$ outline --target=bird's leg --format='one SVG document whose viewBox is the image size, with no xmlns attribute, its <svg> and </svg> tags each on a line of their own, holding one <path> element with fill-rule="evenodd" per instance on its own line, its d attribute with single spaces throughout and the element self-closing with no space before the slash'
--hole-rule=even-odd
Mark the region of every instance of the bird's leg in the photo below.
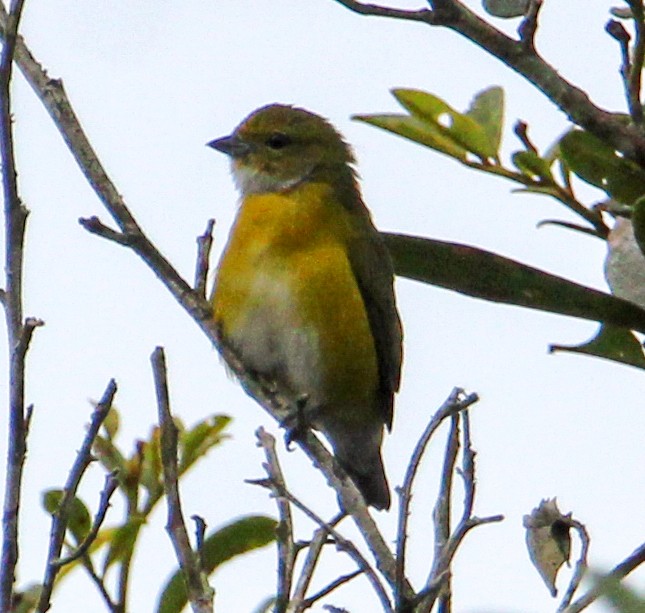
<svg viewBox="0 0 645 613">
<path fill-rule="evenodd" d="M 291 444 L 295 441 L 302 440 L 311 426 L 306 417 L 305 410 L 310 397 L 306 394 L 302 394 L 294 401 L 287 417 L 282 421 L 280 425 L 285 428 L 285 443 L 287 450 L 291 450 Z"/>
</svg>

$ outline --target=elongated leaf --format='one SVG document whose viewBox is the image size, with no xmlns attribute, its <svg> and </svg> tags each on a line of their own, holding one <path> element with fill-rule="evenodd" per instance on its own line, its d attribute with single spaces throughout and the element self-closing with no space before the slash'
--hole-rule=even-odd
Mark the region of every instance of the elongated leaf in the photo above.
<svg viewBox="0 0 645 613">
<path fill-rule="evenodd" d="M 615 150 L 599 139 L 589 133 L 579 130 L 574 130 L 565 135 L 560 142 L 561 153 L 565 161 L 572 171 L 585 181 L 603 190 L 614 199 L 625 204 L 633 204 L 637 199 L 645 194 L 645 171 L 636 164 L 618 155 Z"/>
<path fill-rule="evenodd" d="M 601 595 L 603 600 L 611 604 L 611 610 L 617 613 L 642 613 L 645 609 L 645 597 L 622 583 L 619 578 L 611 576 L 594 578 L 595 587 Z"/>
<path fill-rule="evenodd" d="M 275 534 L 277 523 L 274 519 L 266 516 L 249 516 L 235 521 L 211 534 L 205 539 L 202 554 L 204 562 L 204 572 L 210 575 L 218 566 L 239 555 L 264 546 L 275 540 Z M 187 596 L 183 572 L 179 569 L 171 578 L 163 589 L 156 609 L 157 613 L 180 613 L 187 603 Z"/>
<path fill-rule="evenodd" d="M 87 507 L 80 498 L 74 497 L 72 500 L 67 523 L 67 528 L 74 538 L 77 543 L 82 542 L 89 532 L 91 528 L 91 518 Z M 46 511 L 52 515 L 58 512 L 63 496 L 63 490 L 59 489 L 51 489 L 44 492 L 42 496 L 42 504 Z"/>
<path fill-rule="evenodd" d="M 642 346 L 633 333 L 626 329 L 608 325 L 602 325 L 597 334 L 591 341 L 578 346 L 550 345 L 550 352 L 560 351 L 586 354 L 633 366 L 638 368 L 645 369 L 645 357 Z"/>
<path fill-rule="evenodd" d="M 397 89 L 392 92 L 395 97 L 411 114 L 419 119 L 425 124 L 434 126 L 448 138 L 452 139 L 455 143 L 483 159 L 497 157 L 497 144 L 490 138 L 486 129 L 471 116 L 458 112 L 443 100 L 432 94 L 418 90 L 410 89 Z"/>
<path fill-rule="evenodd" d="M 477 122 L 486 132 L 490 143 L 495 152 L 494 157 L 498 157 L 502 134 L 504 119 L 504 91 L 501 87 L 493 86 L 478 93 L 474 98 L 469 109 L 465 114 Z"/>
<path fill-rule="evenodd" d="M 629 302 L 550 274 L 496 254 L 465 245 L 411 236 L 383 233 L 384 238 L 392 257 L 396 273 L 408 278 L 453 290 L 473 297 L 608 323 L 621 327 L 645 332 L 645 311 Z"/>
<path fill-rule="evenodd" d="M 551 163 L 547 160 L 542 158 L 533 151 L 522 151 L 512 154 L 512 160 L 515 166 L 524 174 L 530 177 L 538 177 L 549 182 L 553 182 L 553 177 L 550 169 Z"/>
<path fill-rule="evenodd" d="M 32 613 L 36 610 L 42 590 L 42 586 L 39 584 L 30 584 L 26 589 L 14 592 L 12 596 L 12 606 L 11 613 Z"/>
<path fill-rule="evenodd" d="M 436 126 L 407 115 L 395 114 L 385 115 L 357 115 L 352 118 L 373 125 L 448 155 L 460 161 L 465 161 L 467 154 L 467 149 L 457 143 L 453 139 L 448 137 Z"/>
<path fill-rule="evenodd" d="M 158 426 L 152 430 L 149 440 L 142 443 L 140 447 L 140 451 L 142 458 L 139 482 L 149 493 L 152 498 L 159 496 L 163 491 L 163 486 L 161 480 L 160 430 Z"/>
<path fill-rule="evenodd" d="M 222 442 L 229 435 L 222 433 L 230 422 L 231 418 L 225 415 L 213 415 L 196 424 L 192 429 L 181 432 L 179 440 L 180 457 L 179 466 L 180 475 L 182 474 L 197 460 L 204 455 L 214 446 Z"/>
<path fill-rule="evenodd" d="M 112 564 L 129 556 L 134 548 L 140 529 L 144 522 L 144 519 L 140 517 L 134 517 L 114 531 L 103 566 L 103 574 Z"/>
</svg>

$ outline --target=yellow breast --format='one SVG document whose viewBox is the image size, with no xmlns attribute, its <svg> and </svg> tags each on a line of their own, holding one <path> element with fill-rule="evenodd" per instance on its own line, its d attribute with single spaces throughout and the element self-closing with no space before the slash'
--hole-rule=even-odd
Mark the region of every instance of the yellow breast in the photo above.
<svg viewBox="0 0 645 613">
<path fill-rule="evenodd" d="M 349 260 L 348 247 L 358 230 L 347 210 L 333 197 L 330 189 L 325 184 L 304 184 L 287 193 L 255 194 L 244 198 L 219 266 L 213 297 L 214 317 L 222 328 L 224 338 L 232 343 L 249 367 L 268 376 L 276 375 L 286 381 L 295 393 L 303 394 L 332 411 L 349 411 L 344 417 L 351 420 L 371 416 L 375 403 L 378 375 L 376 351 L 361 293 Z"/>
</svg>

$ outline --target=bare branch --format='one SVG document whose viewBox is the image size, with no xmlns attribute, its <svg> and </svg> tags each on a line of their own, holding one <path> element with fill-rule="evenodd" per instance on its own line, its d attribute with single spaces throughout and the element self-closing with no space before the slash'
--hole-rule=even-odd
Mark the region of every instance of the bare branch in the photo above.
<svg viewBox="0 0 645 613">
<path fill-rule="evenodd" d="M 304 601 L 303 606 L 303 610 L 309 608 L 319 600 L 326 596 L 334 590 L 363 573 L 360 569 L 353 572 L 339 577 L 324 588 Z"/>
<path fill-rule="evenodd" d="M 97 588 L 103 599 L 108 610 L 113 613 L 119 613 L 119 607 L 113 600 L 107 589 L 103 578 L 98 575 L 96 571 L 89 555 L 85 554 L 82 558 L 82 562 L 83 566 L 90 578 Z"/>
<path fill-rule="evenodd" d="M 278 582 L 275 609 L 276 613 L 284 613 L 290 600 L 296 554 L 297 550 L 294 539 L 292 514 L 289 501 L 280 495 L 280 492 L 286 489 L 286 485 L 275 446 L 275 439 L 260 427 L 255 433 L 265 453 L 266 461 L 263 465 L 271 483 L 275 483 L 274 494 L 280 518 L 277 530 L 278 568 Z"/>
<path fill-rule="evenodd" d="M 321 527 L 316 530 L 312 539 L 307 549 L 307 555 L 304 562 L 291 599 L 289 613 L 299 613 L 303 610 L 306 594 L 311 582 L 316 565 L 324 545 L 334 543 L 328 539 L 328 532 L 325 528 Z M 343 513 L 330 520 L 329 525 L 334 526 L 346 515 Z"/>
<path fill-rule="evenodd" d="M 25 226 L 28 212 L 19 199 L 12 130 L 11 89 L 12 70 L 17 40 L 17 33 L 23 7 L 23 0 L 12 0 L 8 16 L 4 10 L 4 43 L 0 59 L 0 150 L 5 222 L 5 286 L 3 300 L 9 345 L 9 408 L 8 445 L 5 489 L 3 509 L 2 554 L 0 562 L 0 610 L 9 611 L 11 607 L 16 567 L 18 559 L 18 532 L 22 477 L 26 451 L 26 442 L 24 398 L 25 372 L 24 353 L 15 351 L 24 339 L 22 321 L 22 281 Z"/>
<path fill-rule="evenodd" d="M 59 568 L 71 563 L 85 555 L 96 538 L 101 526 L 105 520 L 111 497 L 118 486 L 118 482 L 115 472 L 106 475 L 105 484 L 100 497 L 99 506 L 90 530 L 87 535 L 74 551 L 67 556 L 54 561 L 53 563 Z"/>
<path fill-rule="evenodd" d="M 55 580 L 61 565 L 59 559 L 72 508 L 72 504 L 79 484 L 87 468 L 93 459 L 91 453 L 92 447 L 100 428 L 110 411 L 117 388 L 114 379 L 110 380 L 100 401 L 95 407 L 91 420 L 82 444 L 70 471 L 63 489 L 63 495 L 58 508 L 52 518 L 52 524 L 50 529 L 49 546 L 43 585 L 39 600 L 37 611 L 44 612 L 48 610 Z"/>
<path fill-rule="evenodd" d="M 104 224 L 97 216 L 95 216 L 88 218 L 79 218 L 78 223 L 89 232 L 96 235 L 121 245 L 129 247 L 133 242 L 133 238 L 124 233 L 115 230 Z"/>
<path fill-rule="evenodd" d="M 421 610 L 431 610 L 436 599 L 441 596 L 451 575 L 450 566 L 464 538 L 469 531 L 478 526 L 503 520 L 503 515 L 498 515 L 482 518 L 473 517 L 472 513 L 475 499 L 475 453 L 472 447 L 468 410 L 464 410 L 457 416 L 461 418 L 463 429 L 463 439 L 462 466 L 459 472 L 464 481 L 465 494 L 461 518 L 454 531 L 447 540 L 441 550 L 436 548 L 436 552 L 432 568 L 425 587 L 418 595 L 415 602 L 421 604 Z M 442 597 L 441 603 L 449 602 Z M 446 452 L 450 453 L 450 444 Z M 441 608 L 446 609 L 447 604 Z"/>
<path fill-rule="evenodd" d="M 576 530 L 581 542 L 581 550 L 579 558 L 576 564 L 574 572 L 569 585 L 557 610 L 558 613 L 561 613 L 566 610 L 579 586 L 588 567 L 588 562 L 587 562 L 590 540 L 586 527 L 580 522 L 573 519 L 569 519 L 568 524 Z"/>
<path fill-rule="evenodd" d="M 610 571 L 606 576 L 607 579 L 620 580 L 622 579 L 645 562 L 645 543 L 643 543 L 629 556 Z M 578 613 L 586 608 L 596 600 L 601 594 L 601 590 L 602 584 L 599 582 L 583 596 L 574 602 L 565 609 L 563 613 Z"/>
<path fill-rule="evenodd" d="M 459 449 L 459 428 L 460 414 L 452 414 L 450 429 L 448 436 L 442 472 L 440 491 L 433 512 L 433 518 L 435 533 L 435 541 L 434 546 L 435 554 L 434 559 L 438 561 L 450 537 L 451 529 L 451 503 L 454 471 Z M 446 613 L 450 608 L 450 583 L 448 575 L 442 586 L 442 592 L 439 604 L 439 613 Z"/>
<path fill-rule="evenodd" d="M 538 151 L 537 149 L 530 139 L 528 135 L 528 126 L 525 122 L 521 121 L 517 121 L 512 129 L 527 150 L 532 152 L 538 155 Z"/>
<path fill-rule="evenodd" d="M 336 543 L 337 548 L 347 553 L 356 563 L 361 571 L 365 573 L 373 588 L 380 600 L 384 611 L 388 612 L 392 612 L 392 606 L 386 592 L 374 570 L 364 557 L 352 542 L 346 539 L 333 527 L 298 499 L 285 488 L 281 488 L 279 484 L 273 482 L 269 479 L 265 480 L 254 480 L 249 482 L 254 484 L 263 486 L 273 490 L 277 488 L 281 490 L 280 495 L 285 498 L 304 513 L 309 518 L 320 527 L 325 529 L 329 535 L 333 537 Z M 259 443 L 262 447 L 274 437 L 265 431 L 263 438 L 259 439 Z"/>
<path fill-rule="evenodd" d="M 215 222 L 214 218 L 207 221 L 207 227 L 204 233 L 197 238 L 198 250 L 196 266 L 194 289 L 201 298 L 206 299 L 206 291 L 208 276 L 210 255 L 213 243 L 213 231 Z"/>
<path fill-rule="evenodd" d="M 471 394 L 462 399 L 464 392 L 459 388 L 454 388 L 447 399 L 431 419 L 416 445 L 407 468 L 402 487 L 397 490 L 400 498 L 400 504 L 397 530 L 395 598 L 397 609 L 404 607 L 405 603 L 409 598 L 402 589 L 403 582 L 405 575 L 405 567 L 407 536 L 407 525 L 410 511 L 409 510 L 412 497 L 412 489 L 417 472 L 426 449 L 434 433 L 444 420 L 461 411 L 476 402 L 479 397 L 475 394 Z"/>
<path fill-rule="evenodd" d="M 542 0 L 530 0 L 528 11 L 521 23 L 518 29 L 518 33 L 521 41 L 528 50 L 535 53 L 535 36 L 538 25 L 538 15 L 542 5 Z"/>
<path fill-rule="evenodd" d="M 643 4 L 643 0 L 627 0 L 632 12 L 635 31 L 635 41 L 633 47 L 631 66 L 631 71 L 628 78 L 628 102 L 632 118 L 635 124 L 642 125 L 643 121 L 643 110 L 641 98 L 641 90 L 643 66 L 645 59 L 645 14 Z"/>
<path fill-rule="evenodd" d="M 419 21 L 425 21 L 432 18 L 432 13 L 429 9 L 413 10 L 405 10 L 393 8 L 372 4 L 366 4 L 353 0 L 335 0 L 340 4 L 344 6 L 350 10 L 359 14 L 366 15 L 386 17 L 404 20 Z"/>
<path fill-rule="evenodd" d="M 205 579 L 200 564 L 200 560 L 191 547 L 182 512 L 178 486 L 178 466 L 177 459 L 178 439 L 177 428 L 172 418 L 170 408 L 165 357 L 162 347 L 157 347 L 151 356 L 157 399 L 159 420 L 161 431 L 161 452 L 164 486 L 167 500 L 168 514 L 166 529 L 172 542 L 182 570 L 185 576 L 188 598 L 195 613 L 212 613 L 214 592 Z"/>
</svg>

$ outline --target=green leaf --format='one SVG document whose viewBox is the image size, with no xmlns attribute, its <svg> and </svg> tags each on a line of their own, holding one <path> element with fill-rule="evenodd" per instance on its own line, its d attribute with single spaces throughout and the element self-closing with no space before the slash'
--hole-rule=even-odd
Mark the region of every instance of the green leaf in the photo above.
<svg viewBox="0 0 645 613">
<path fill-rule="evenodd" d="M 550 169 L 551 163 L 547 160 L 542 158 L 533 151 L 521 151 L 515 152 L 512 156 L 512 160 L 515 166 L 525 175 L 531 178 L 539 178 L 550 183 L 555 183 Z"/>
<path fill-rule="evenodd" d="M 90 514 L 84 502 L 79 497 L 74 497 L 71 502 L 67 524 L 67 528 L 74 538 L 77 544 L 81 543 L 90 531 L 92 522 Z M 52 515 L 58 512 L 63 498 L 63 489 L 51 489 L 44 492 L 42 496 L 42 505 L 45 510 Z"/>
<path fill-rule="evenodd" d="M 490 143 L 495 152 L 493 157 L 497 158 L 499 156 L 504 118 L 504 91 L 501 87 L 493 86 L 478 93 L 474 98 L 469 109 L 465 115 L 471 118 L 484 129 L 488 137 Z"/>
<path fill-rule="evenodd" d="M 586 287 L 493 253 L 469 246 L 412 236 L 383 233 L 383 237 L 392 257 L 396 274 L 415 280 L 453 290 L 469 296 L 612 324 L 616 326 L 645 332 L 645 311 L 634 304 L 597 290 Z"/>
<path fill-rule="evenodd" d="M 637 199 L 645 194 L 645 171 L 633 162 L 622 157 L 611 147 L 590 133 L 579 130 L 575 130 L 568 133 L 560 140 L 561 155 L 572 171 L 585 181 L 601 189 L 614 199 L 625 204 L 633 204 Z"/>
<path fill-rule="evenodd" d="M 139 482 L 150 494 L 154 498 L 163 493 L 163 486 L 161 480 L 161 472 L 160 439 L 160 429 L 156 426 L 152 432 L 149 440 L 144 443 L 141 450 L 142 458 Z"/>
<path fill-rule="evenodd" d="M 550 345 L 550 352 L 560 351 L 585 354 L 640 368 L 645 370 L 645 357 L 642 346 L 633 333 L 626 329 L 605 324 L 601 326 L 595 337 L 588 342 L 578 346 Z"/>
<path fill-rule="evenodd" d="M 231 420 L 230 416 L 222 415 L 213 415 L 195 425 L 192 429 L 181 432 L 179 438 L 179 471 L 182 475 L 197 460 L 205 455 L 212 447 L 221 443 L 229 435 L 223 434 L 223 430 L 227 427 Z"/>
<path fill-rule="evenodd" d="M 204 572 L 209 575 L 222 564 L 239 555 L 264 546 L 275 540 L 275 531 L 278 523 L 272 518 L 264 516 L 249 516 L 238 520 L 212 533 L 205 539 L 202 554 L 204 562 Z M 187 596 L 183 572 L 179 569 L 174 574 L 163 589 L 156 609 L 157 613 L 180 613 L 187 603 Z"/>
<path fill-rule="evenodd" d="M 433 94 L 413 89 L 395 89 L 392 94 L 411 114 L 419 119 L 424 123 L 435 127 L 448 138 L 452 139 L 455 143 L 483 159 L 493 158 L 497 156 L 497 144 L 491 139 L 487 130 L 470 115 L 459 113 L 444 101 Z"/>
<path fill-rule="evenodd" d="M 617 577 L 607 576 L 596 580 L 596 586 L 603 600 L 608 600 L 612 607 L 612 610 L 618 613 L 643 613 L 645 610 L 645 598 L 630 588 L 621 583 Z"/>
<path fill-rule="evenodd" d="M 467 149 L 456 143 L 452 138 L 446 137 L 444 133 L 435 126 L 424 122 L 415 117 L 397 114 L 388 114 L 384 115 L 354 115 L 353 119 L 373 125 L 450 156 L 462 162 L 466 160 Z"/>
<path fill-rule="evenodd" d="M 125 458 L 111 440 L 101 436 L 97 436 L 93 445 L 93 453 L 108 472 L 117 471 L 121 474 L 125 473 L 126 462 Z"/>
<path fill-rule="evenodd" d="M 38 584 L 30 584 L 26 589 L 19 591 L 13 593 L 11 613 L 31 613 L 35 611 L 39 601 L 42 590 L 42 585 Z"/>
<path fill-rule="evenodd" d="M 523 16 L 528 9 L 529 4 L 529 0 L 483 0 L 483 7 L 489 14 L 495 17 L 508 19 Z"/>
<path fill-rule="evenodd" d="M 116 436 L 118 432 L 120 424 L 120 416 L 117 409 L 112 406 L 109 411 L 106 418 L 103 422 L 102 426 L 106 433 L 106 435 L 109 440 L 113 440 Z"/>
<path fill-rule="evenodd" d="M 107 571 L 110 566 L 116 562 L 128 558 L 131 554 L 134 548 L 141 526 L 146 522 L 141 516 L 136 516 L 131 518 L 124 524 L 115 529 L 103 564 L 103 575 Z"/>
</svg>

